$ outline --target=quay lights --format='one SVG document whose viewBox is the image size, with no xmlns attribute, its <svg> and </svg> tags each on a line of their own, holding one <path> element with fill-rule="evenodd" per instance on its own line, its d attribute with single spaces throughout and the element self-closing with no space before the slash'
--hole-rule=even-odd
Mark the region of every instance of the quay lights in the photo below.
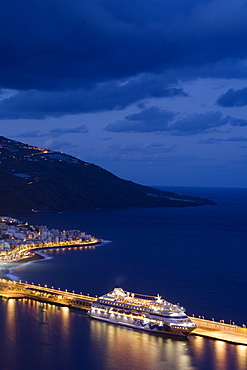
<svg viewBox="0 0 247 370">
<path fill-rule="evenodd" d="M 236 325 L 236 323 L 230 319 L 230 320 L 229 324 L 225 323 L 225 321 L 226 320 L 222 319 L 218 321 L 220 323 L 228 325 Z M 199 319 L 205 320 L 205 317 L 203 316 L 198 316 Z M 215 323 L 215 318 L 211 318 L 211 320 L 213 323 L 214 321 Z M 246 325 L 244 324 L 242 324 L 241 327 L 246 328 Z M 191 317 L 196 318 L 194 314 L 191 314 Z M 217 320 L 216 322 L 217 324 Z"/>
</svg>

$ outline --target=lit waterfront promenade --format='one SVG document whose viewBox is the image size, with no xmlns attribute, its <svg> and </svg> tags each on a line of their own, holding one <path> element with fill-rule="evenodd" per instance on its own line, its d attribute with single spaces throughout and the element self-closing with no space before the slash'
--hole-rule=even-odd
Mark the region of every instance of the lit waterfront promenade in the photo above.
<svg viewBox="0 0 247 370">
<path fill-rule="evenodd" d="M 24 259 L 30 258 L 30 252 L 36 252 L 48 249 L 59 249 L 75 247 L 84 248 L 90 247 L 101 243 L 100 239 L 94 237 L 90 237 L 92 238 L 82 241 L 81 239 L 77 240 L 54 242 L 50 242 L 42 243 L 44 242 L 36 243 L 24 244 L 19 246 L 12 250 L 6 253 L 6 257 L 5 255 L 4 258 L 0 258 L 0 263 L 5 263 L 22 261 Z"/>
<path fill-rule="evenodd" d="M 87 295 L 85 295 L 81 292 L 78 294 L 73 291 L 71 292 L 52 287 L 36 285 L 22 282 L 18 282 L 4 279 L 0 279 L 0 297 L 7 299 L 16 299 L 27 298 L 51 304 L 59 305 L 89 311 L 91 304 L 98 298 Z M 200 318 L 190 317 L 198 326 L 190 335 L 197 335 L 219 340 L 225 341 L 236 344 L 247 345 L 247 328 L 215 321 L 207 320 Z"/>
</svg>

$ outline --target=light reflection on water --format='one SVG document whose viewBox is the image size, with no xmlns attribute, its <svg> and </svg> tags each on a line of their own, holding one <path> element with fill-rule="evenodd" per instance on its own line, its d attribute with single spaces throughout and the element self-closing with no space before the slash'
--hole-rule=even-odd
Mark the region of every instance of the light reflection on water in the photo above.
<svg viewBox="0 0 247 370">
<path fill-rule="evenodd" d="M 239 369 L 247 369 L 247 347 L 242 345 L 238 345 L 237 347 L 236 345 L 237 361 Z"/>
<path fill-rule="evenodd" d="M 187 342 L 183 340 L 166 338 L 160 336 L 132 330 L 127 328 L 114 325 L 95 320 L 90 320 L 90 327 L 91 339 L 96 347 L 100 347 L 101 351 L 101 355 L 104 360 L 104 368 L 111 369 L 160 369 L 164 368 L 171 369 L 185 369 L 189 370 L 194 369 L 191 363 L 191 359 L 188 353 Z"/>
<path fill-rule="evenodd" d="M 2 330 L 2 334 L 0 338 L 0 347 L 4 356 L 0 356 L 0 368 L 8 370 L 26 369 L 28 360 L 29 368 L 42 369 L 51 369 L 55 367 L 62 369 L 92 369 L 123 370 L 127 369 L 156 370 L 160 369 L 179 370 L 209 370 L 247 370 L 247 346 L 233 345 L 223 342 L 192 336 L 187 339 L 182 339 L 151 334 L 144 332 L 91 319 L 84 312 L 28 300 L 11 300 L 0 300 L 0 323 Z"/>
<path fill-rule="evenodd" d="M 231 370 L 235 369 L 242 370 L 246 370 L 247 366 L 247 346 L 232 345 L 225 342 L 211 340 L 204 338 L 191 336 L 186 340 L 181 339 L 174 337 L 165 337 L 135 330 L 95 320 L 90 320 L 90 338 L 99 353 L 98 354 L 104 363 L 103 368 L 112 370 L 115 369 L 151 369 L 155 370 L 162 369 L 185 370 L 200 369 Z"/>
<path fill-rule="evenodd" d="M 16 301 L 13 299 L 9 299 L 8 302 L 6 315 L 6 319 L 3 332 L 2 333 L 3 336 L 7 339 L 5 343 L 5 349 L 4 351 L 5 355 L 3 358 L 3 363 L 5 368 L 8 368 L 9 365 L 12 369 L 16 366 L 17 356 L 18 345 L 17 341 L 18 339 L 17 334 L 16 311 Z"/>
<path fill-rule="evenodd" d="M 220 341 L 215 341 L 214 346 L 215 344 L 215 361 L 218 365 L 218 368 L 221 370 L 222 368 L 222 370 L 226 368 L 227 344 L 226 342 Z"/>
</svg>

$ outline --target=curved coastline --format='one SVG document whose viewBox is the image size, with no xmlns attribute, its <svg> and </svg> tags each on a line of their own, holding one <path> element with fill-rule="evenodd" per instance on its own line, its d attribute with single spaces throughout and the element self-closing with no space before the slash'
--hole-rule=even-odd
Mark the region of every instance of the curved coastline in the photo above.
<svg viewBox="0 0 247 370">
<path fill-rule="evenodd" d="M 45 260 L 48 258 L 46 256 L 41 254 L 42 253 L 34 253 L 34 255 L 30 257 L 20 259 L 13 262 L 9 262 L 3 263 L 0 264 L 0 278 L 6 278 L 10 280 L 19 280 L 19 278 L 13 274 L 14 270 L 22 265 L 32 263 L 36 261 Z"/>
<path fill-rule="evenodd" d="M 97 242 L 93 242 L 85 244 L 77 245 L 64 245 L 60 246 L 46 247 L 34 248 L 33 251 L 34 252 L 33 256 L 24 258 L 21 258 L 13 262 L 7 262 L 0 264 L 0 278 L 3 278 L 16 281 L 20 280 L 19 277 L 14 274 L 15 269 L 23 265 L 25 265 L 38 261 L 43 261 L 52 259 L 53 257 L 48 256 L 44 253 L 46 250 L 61 249 L 68 249 L 68 250 L 72 248 L 75 249 L 79 248 L 82 249 L 86 249 L 89 247 L 93 247 L 97 245 L 102 245 L 107 244 L 111 242 L 110 240 L 97 239 Z"/>
</svg>

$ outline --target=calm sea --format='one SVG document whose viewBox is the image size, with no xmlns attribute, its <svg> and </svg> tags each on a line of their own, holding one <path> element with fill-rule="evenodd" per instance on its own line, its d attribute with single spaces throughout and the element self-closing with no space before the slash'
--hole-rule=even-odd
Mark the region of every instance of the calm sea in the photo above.
<svg viewBox="0 0 247 370">
<path fill-rule="evenodd" d="M 232 321 L 240 325 L 247 324 L 247 270 L 246 266 L 247 256 L 247 189 L 211 188 L 179 188 L 163 188 L 179 193 L 210 198 L 219 203 L 214 206 L 175 208 L 155 208 L 111 210 L 91 210 L 63 212 L 59 214 L 46 214 L 27 216 L 22 219 L 34 225 L 46 225 L 50 228 L 69 229 L 79 229 L 108 241 L 92 250 L 60 250 L 45 252 L 49 259 L 20 266 L 11 272 L 16 276 L 27 281 L 93 295 L 99 295 L 111 290 L 116 286 L 135 292 L 154 295 L 158 293 L 169 301 L 183 305 L 189 314 L 202 315 L 209 319 Z M 175 370 L 210 369 L 225 370 L 247 370 L 247 347 L 192 336 L 187 340 L 162 337 L 89 319 L 86 314 L 78 311 L 48 305 L 44 308 L 41 304 L 29 301 L 0 301 L 0 316 L 2 332 L 0 346 L 3 354 L 0 358 L 0 369 L 25 369 L 29 368 L 44 369 L 120 369 L 167 369 Z"/>
</svg>

